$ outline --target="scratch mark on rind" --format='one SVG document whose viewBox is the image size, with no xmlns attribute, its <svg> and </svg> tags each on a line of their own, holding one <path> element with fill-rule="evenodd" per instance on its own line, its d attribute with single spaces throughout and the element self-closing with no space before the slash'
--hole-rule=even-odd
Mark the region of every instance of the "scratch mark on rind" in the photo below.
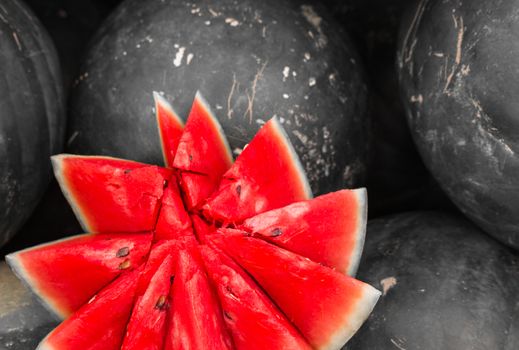
<svg viewBox="0 0 519 350">
<path fill-rule="evenodd" d="M 396 340 L 390 339 L 391 343 L 397 347 L 398 349 L 403 350 L 407 350 L 404 348 L 395 341 Z"/>
<path fill-rule="evenodd" d="M 17 46 L 18 50 L 21 51 L 22 51 L 22 47 L 16 32 L 13 32 L 12 34 Z"/>
<path fill-rule="evenodd" d="M 250 95 L 246 91 L 248 101 L 248 105 L 246 110 L 243 116 L 244 118 L 248 113 L 249 117 L 249 123 L 252 123 L 253 115 L 253 107 L 256 91 L 257 83 L 263 72 L 268 62 L 268 60 L 264 62 L 264 63 L 255 75 L 251 88 L 252 91 Z"/>
<path fill-rule="evenodd" d="M 410 55 L 408 52 L 407 45 L 408 47 L 408 42 L 412 32 L 416 29 L 419 23 L 425 8 L 425 0 L 422 0 L 419 4 L 411 23 L 408 29 L 404 38 L 403 44 L 403 48 L 400 59 L 399 60 L 400 67 L 403 67 L 404 61 L 404 57 L 409 57 L 409 61 L 412 58 L 412 52 Z M 405 61 L 406 64 L 408 61 Z M 405 54 L 408 53 L 407 55 Z"/>
<path fill-rule="evenodd" d="M 448 93 L 448 89 L 456 71 L 459 66 L 461 62 L 462 52 L 462 46 L 464 31 L 463 19 L 460 15 L 459 19 L 459 23 L 453 15 L 455 26 L 455 28 L 458 28 L 456 48 L 456 52 L 454 65 L 452 66 L 451 71 L 447 78 L 446 83 L 443 90 L 444 93 Z"/>
<path fill-rule="evenodd" d="M 237 88 L 238 83 L 237 83 L 235 74 L 233 71 L 233 80 L 230 92 L 229 93 L 227 101 L 227 115 L 228 119 L 231 119 L 234 111 L 233 110 L 231 107 L 231 103 L 235 88 Z"/>
</svg>

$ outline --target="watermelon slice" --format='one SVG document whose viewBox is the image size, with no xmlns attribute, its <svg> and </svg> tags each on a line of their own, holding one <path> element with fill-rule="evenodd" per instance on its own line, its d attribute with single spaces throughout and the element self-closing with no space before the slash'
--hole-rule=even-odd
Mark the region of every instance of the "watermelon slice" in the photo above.
<svg viewBox="0 0 519 350">
<path fill-rule="evenodd" d="M 206 216 L 222 222 L 240 222 L 247 218 L 266 211 L 284 206 L 296 201 L 310 199 L 312 195 L 308 181 L 297 156 L 287 136 L 277 118 L 271 118 L 258 132 L 249 144 L 241 153 L 231 168 L 225 173 L 218 189 L 208 200 L 203 209 Z"/>
<path fill-rule="evenodd" d="M 169 306 L 169 295 L 172 277 L 173 276 L 175 260 L 171 253 L 163 261 L 151 280 L 145 293 L 139 298 L 134 307 L 127 329 L 121 350 L 161 350 L 163 346 L 163 342 L 165 337 L 166 311 Z"/>
<path fill-rule="evenodd" d="M 132 308 L 140 269 L 136 269 L 125 274 L 103 289 L 69 318 L 52 331 L 38 346 L 37 350 L 67 350 L 71 349 L 94 350 L 116 350 L 120 349 L 126 327 Z"/>
<path fill-rule="evenodd" d="M 275 246 L 265 241 L 238 234 L 228 234 L 224 237 L 217 235 L 208 236 L 209 241 L 214 243 L 235 259 L 237 263 L 251 275 L 299 330 L 314 349 L 340 349 L 360 327 L 372 310 L 380 296 L 380 292 L 369 285 L 337 272 L 301 256 Z"/>
<path fill-rule="evenodd" d="M 155 111 L 164 160 L 165 165 L 171 169 L 173 166 L 173 161 L 182 133 L 184 126 L 182 121 L 169 103 L 157 92 L 153 92 L 155 107 Z"/>
<path fill-rule="evenodd" d="M 65 318 L 78 309 L 100 290 L 108 284 L 125 270 L 138 266 L 143 263 L 150 249 L 152 234 L 135 233 L 137 234 L 83 234 L 29 248 L 6 256 L 6 260 L 13 270 L 36 294 L 43 302 L 47 308 L 61 318 Z"/>
<path fill-rule="evenodd" d="M 232 153 L 219 122 L 211 111 L 209 105 L 201 95 L 197 92 L 174 159 L 173 166 L 180 170 L 181 186 L 185 196 L 186 205 L 188 209 L 197 208 L 217 187 L 222 175 L 229 169 L 232 163 Z"/>
<path fill-rule="evenodd" d="M 232 334 L 236 350 L 290 349 L 299 350 L 307 349 L 311 350 L 310 346 L 293 326 L 262 291 L 252 279 L 235 263 L 229 258 L 206 246 L 201 246 L 201 252 L 206 270 L 216 288 L 222 307 L 225 321 Z"/>
<path fill-rule="evenodd" d="M 212 224 L 208 223 L 204 218 L 196 214 L 192 214 L 191 219 L 195 233 L 199 242 L 203 243 L 207 240 L 204 238 L 208 235 L 216 232 L 216 227 Z"/>
<path fill-rule="evenodd" d="M 196 96 L 185 128 L 166 100 L 154 93 L 156 114 L 166 168 L 108 157 L 63 155 L 53 157 L 54 170 L 62 189 L 83 226 L 93 234 L 78 236 L 12 254 L 7 258 L 13 268 L 53 311 L 64 317 L 75 312 L 40 344 L 39 349 L 235 349 L 336 349 L 342 346 L 369 314 L 380 294 L 375 289 L 346 275 L 355 273 L 362 249 L 366 220 L 366 190 L 343 190 L 313 199 L 307 180 L 297 157 L 280 123 L 274 118 L 267 122 L 233 164 L 229 148 L 219 124 L 200 94 Z"/>
<path fill-rule="evenodd" d="M 175 277 L 172 289 L 173 294 L 172 298 L 173 302 L 172 314 L 166 339 L 165 350 L 190 349 L 232 349 L 232 343 L 225 327 L 220 307 L 201 264 L 197 253 L 194 249 L 190 251 L 186 250 L 179 251 Z"/>
<path fill-rule="evenodd" d="M 164 191 L 162 199 L 162 204 L 155 228 L 155 240 L 174 239 L 182 237 L 189 237 L 194 235 L 190 218 L 184 206 L 177 183 L 173 181 L 170 181 Z"/>
<path fill-rule="evenodd" d="M 93 233 L 112 232 L 133 232 L 150 231 L 154 229 L 158 214 L 164 186 L 172 175 L 172 171 L 161 167 L 148 165 L 136 162 L 107 157 L 81 156 L 63 154 L 52 157 L 54 172 L 64 194 L 85 231 Z"/>
<path fill-rule="evenodd" d="M 245 220 L 241 228 L 288 250 L 333 268 L 340 272 L 351 276 L 356 273 L 364 243 L 367 214 L 367 196 L 365 188 L 355 190 L 343 190 L 323 195 L 307 201 L 297 202 L 284 207 L 266 212 Z"/>
</svg>

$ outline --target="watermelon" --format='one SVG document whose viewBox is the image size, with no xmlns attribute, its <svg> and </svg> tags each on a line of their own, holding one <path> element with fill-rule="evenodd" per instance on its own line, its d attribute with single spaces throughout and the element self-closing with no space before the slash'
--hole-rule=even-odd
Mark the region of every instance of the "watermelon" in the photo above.
<svg viewBox="0 0 519 350">
<path fill-rule="evenodd" d="M 277 118 L 271 118 L 260 130 L 236 160 L 232 167 L 225 173 L 218 189 L 208 200 L 204 207 L 205 215 L 220 221 L 235 222 L 268 210 L 278 208 L 296 201 L 310 199 L 312 195 L 308 181 L 296 154 L 282 127 Z M 276 157 L 272 157 L 274 153 Z M 268 165 L 268 169 L 264 168 Z"/>
<path fill-rule="evenodd" d="M 166 339 L 165 350 L 188 349 L 232 349 L 231 339 L 225 328 L 223 317 L 215 294 L 203 269 L 201 261 L 196 250 L 180 250 L 178 254 L 178 261 L 172 289 L 173 308 Z"/>
<path fill-rule="evenodd" d="M 189 117 L 183 130 L 166 101 L 156 95 L 156 119 L 168 168 L 104 156 L 57 155 L 53 160 L 59 182 L 79 219 L 92 233 L 14 253 L 8 258 L 15 270 L 45 302 L 68 318 L 40 344 L 40 349 L 62 350 L 72 347 L 80 349 L 241 349 L 250 348 L 311 349 L 338 349 L 346 342 L 369 314 L 378 296 L 375 289 L 346 275 L 354 273 L 363 244 L 366 219 L 366 193 L 364 189 L 338 191 L 313 199 L 308 182 L 296 155 L 279 121 L 274 117 L 266 123 L 239 156 L 234 164 L 217 119 L 201 96 L 197 94 Z"/>
<path fill-rule="evenodd" d="M 171 253 L 165 257 L 153 276 L 144 294 L 137 300 L 133 309 L 121 350 L 141 350 L 145 349 L 152 350 L 161 350 L 163 343 L 166 327 L 166 311 L 169 306 L 169 293 L 176 260 Z"/>
<path fill-rule="evenodd" d="M 183 122 L 166 99 L 162 97 L 159 93 L 155 92 L 153 93 L 155 104 L 155 112 L 157 123 L 164 159 L 164 164 L 169 167 L 173 167 L 173 162 L 183 130 L 184 126 Z"/>
<path fill-rule="evenodd" d="M 107 157 L 76 156 L 64 154 L 51 157 L 55 174 L 65 196 L 68 200 L 83 228 L 89 232 L 136 232 L 153 230 L 158 214 L 165 184 L 172 175 L 170 170 L 156 166 L 149 166 L 141 163 Z"/>
<path fill-rule="evenodd" d="M 139 268 L 124 275 L 103 289 L 71 316 L 51 332 L 39 345 L 37 350 L 80 349 L 97 350 L 112 350 L 120 349 L 126 327 L 134 302 L 139 273 Z"/>
<path fill-rule="evenodd" d="M 213 193 L 217 186 L 223 173 L 229 169 L 232 163 L 232 155 L 226 138 L 218 121 L 210 109 L 209 105 L 199 93 L 197 93 L 184 130 L 180 139 L 178 148 L 174 159 L 173 166 L 180 171 L 180 184 L 185 195 L 184 199 L 189 210 L 199 206 L 203 200 Z"/>
<path fill-rule="evenodd" d="M 65 318 L 84 304 L 96 293 L 127 269 L 138 266 L 144 262 L 150 248 L 152 234 L 135 233 L 133 234 L 86 234 L 75 236 L 29 248 L 6 256 L 7 262 L 14 271 L 36 294 L 44 303 L 47 308 L 61 318 Z"/>
<path fill-rule="evenodd" d="M 200 248 L 208 274 L 215 286 L 221 302 L 225 322 L 232 335 L 236 349 L 287 349 L 312 349 L 301 335 L 250 277 L 232 260 L 206 245 Z"/>
<path fill-rule="evenodd" d="M 264 241 L 238 234 L 228 235 L 224 237 L 212 235 L 209 240 L 219 246 L 233 258 L 257 281 L 279 307 L 289 318 L 315 349 L 337 349 L 350 339 L 370 314 L 380 295 L 379 291 L 369 285 L 334 271 L 308 259 L 275 246 Z"/>
<path fill-rule="evenodd" d="M 365 188 L 356 190 L 342 190 L 317 197 L 311 200 L 297 202 L 281 208 L 268 211 L 245 220 L 241 228 L 279 246 L 333 268 L 342 273 L 354 275 L 357 269 L 361 254 L 364 241 L 367 216 L 367 201 Z"/>
</svg>

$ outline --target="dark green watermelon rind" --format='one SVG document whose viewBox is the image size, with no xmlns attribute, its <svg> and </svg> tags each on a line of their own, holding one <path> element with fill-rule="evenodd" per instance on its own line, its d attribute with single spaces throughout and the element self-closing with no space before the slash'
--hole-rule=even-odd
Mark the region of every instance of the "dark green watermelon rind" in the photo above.
<svg viewBox="0 0 519 350">
<path fill-rule="evenodd" d="M 284 147 L 288 152 L 292 161 L 292 163 L 297 173 L 299 182 L 302 186 L 305 194 L 306 199 L 310 199 L 314 197 L 311 189 L 310 184 L 303 166 L 298 155 L 297 154 L 294 147 L 291 142 L 285 130 L 276 116 L 272 117 L 273 123 L 275 129 L 279 135 Z"/>
<path fill-rule="evenodd" d="M 356 239 L 355 247 L 352 252 L 349 266 L 347 271 L 347 275 L 354 277 L 357 273 L 361 258 L 364 246 L 365 241 L 367 224 L 368 216 L 368 200 L 366 187 L 353 190 L 356 194 L 358 207 L 357 214 L 358 212 L 357 221 L 358 219 L 356 232 L 354 236 Z"/>
<path fill-rule="evenodd" d="M 82 237 L 93 235 L 90 233 L 86 233 L 72 236 L 38 245 L 6 255 L 5 259 L 10 268 L 26 288 L 34 294 L 40 302 L 59 322 L 66 318 L 66 314 L 57 306 L 52 303 L 50 298 L 45 297 L 45 293 L 37 288 L 30 274 L 26 270 L 18 258 L 18 255 L 22 253 L 63 242 L 64 242 Z"/>
<path fill-rule="evenodd" d="M 220 123 L 213 112 L 208 102 L 202 95 L 198 90 L 195 96 L 195 102 L 197 99 L 202 107 L 206 110 L 207 114 L 210 118 L 210 120 L 215 128 L 216 128 L 219 140 L 225 151 L 225 154 L 230 164 L 234 163 L 233 162 L 233 157 L 229 142 L 228 141 L 223 129 Z"/>
<path fill-rule="evenodd" d="M 60 154 L 51 156 L 51 160 L 54 173 L 56 179 L 64 196 L 69 204 L 74 213 L 76 218 L 81 226 L 85 232 L 92 232 L 93 230 L 89 227 L 88 222 L 85 218 L 83 214 L 79 205 L 75 199 L 72 193 L 70 193 L 68 189 L 69 187 L 67 180 L 63 175 L 63 168 L 62 170 L 63 159 L 73 155 L 65 154 Z M 105 157 L 108 158 L 113 158 L 111 157 Z"/>
<path fill-rule="evenodd" d="M 165 145 L 165 141 L 163 138 L 163 134 L 161 128 L 161 124 L 159 114 L 159 107 L 167 111 L 168 111 L 168 116 L 178 125 L 183 127 L 184 123 L 170 103 L 159 93 L 153 90 L 153 94 L 155 109 L 155 116 L 157 124 L 159 137 L 160 138 L 162 157 L 163 155 L 164 166 L 168 166 L 168 162 L 166 152 L 167 147 Z"/>
</svg>

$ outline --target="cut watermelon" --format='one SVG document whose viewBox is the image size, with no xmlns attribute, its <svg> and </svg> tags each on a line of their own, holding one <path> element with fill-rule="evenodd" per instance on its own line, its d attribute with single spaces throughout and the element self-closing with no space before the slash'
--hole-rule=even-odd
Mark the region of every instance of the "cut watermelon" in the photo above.
<svg viewBox="0 0 519 350">
<path fill-rule="evenodd" d="M 137 291 L 137 295 L 142 295 L 146 290 L 152 278 L 164 260 L 168 255 L 173 254 L 173 258 L 177 258 L 175 253 L 182 249 L 191 248 L 196 245 L 195 237 L 185 237 L 177 240 L 165 240 L 155 243 L 152 247 L 146 263 L 140 277 Z"/>
<path fill-rule="evenodd" d="M 190 349 L 232 349 L 232 343 L 229 335 L 226 330 L 218 302 L 206 275 L 201 265 L 197 252 L 193 250 L 194 255 L 187 250 L 181 250 L 178 254 L 176 273 L 172 289 L 173 294 L 172 298 L 173 302 L 172 314 L 166 339 L 165 350 Z"/>
<path fill-rule="evenodd" d="M 137 232 L 153 230 L 156 222 L 164 187 L 172 174 L 171 170 L 156 166 L 152 166 L 136 162 L 107 157 L 79 156 L 62 154 L 52 157 L 54 172 L 64 194 L 85 231 L 93 233 L 112 232 Z"/>
<path fill-rule="evenodd" d="M 202 243 L 205 243 L 206 239 L 205 238 L 207 235 L 212 234 L 216 232 L 216 227 L 212 224 L 208 223 L 204 218 L 196 214 L 192 214 L 191 216 L 191 220 L 193 225 L 193 228 L 196 234 L 198 241 Z"/>
<path fill-rule="evenodd" d="M 180 184 L 185 195 L 187 209 L 197 208 L 217 187 L 222 175 L 230 168 L 232 162 L 232 154 L 220 124 L 210 109 L 209 105 L 198 91 L 196 96 L 177 150 L 173 164 L 180 172 L 181 180 Z"/>
<path fill-rule="evenodd" d="M 275 209 L 289 204 L 295 201 L 310 199 L 312 195 L 308 181 L 296 154 L 277 118 L 271 118 L 258 132 L 249 144 L 241 153 L 231 168 L 225 173 L 218 189 L 208 200 L 207 204 L 203 208 L 206 216 L 224 222 L 240 222 L 244 219 L 271 209 Z"/>
<path fill-rule="evenodd" d="M 316 349 L 340 349 L 360 327 L 372 310 L 380 296 L 380 292 L 369 285 L 337 272 L 310 260 L 261 240 L 238 234 L 224 236 L 211 235 L 208 240 L 220 247 L 233 258 L 251 275 L 295 325 L 311 345 Z"/>
<path fill-rule="evenodd" d="M 167 188 L 165 188 L 163 197 L 162 198 L 162 204 L 155 228 L 155 241 L 166 239 L 176 239 L 182 237 L 188 237 L 193 236 L 192 224 L 189 215 L 184 207 L 178 186 L 176 182 L 170 181 Z"/>
<path fill-rule="evenodd" d="M 150 249 L 152 234 L 101 234 L 97 235 L 87 234 L 75 236 L 26 249 L 6 256 L 6 260 L 13 270 L 36 294 L 43 302 L 46 307 L 61 318 L 65 318 L 85 304 L 88 300 L 125 270 L 138 266 L 143 263 Z"/>
<path fill-rule="evenodd" d="M 323 195 L 310 200 L 294 203 L 284 207 L 266 212 L 245 220 L 241 228 L 288 250 L 333 268 L 340 272 L 353 276 L 356 272 L 364 243 L 367 214 L 367 197 L 365 188 L 355 190 L 343 190 Z"/>
<path fill-rule="evenodd" d="M 172 168 L 174 158 L 184 126 L 182 121 L 169 103 L 157 92 L 153 92 L 155 107 L 155 112 L 163 154 L 164 162 L 167 167 Z"/>
<path fill-rule="evenodd" d="M 39 345 L 37 350 L 67 350 L 71 349 L 92 350 L 116 350 L 120 349 L 126 327 L 132 308 L 140 269 L 136 269 L 125 274 L 102 290 L 85 305 L 51 332 Z"/>
<path fill-rule="evenodd" d="M 138 300 L 135 304 L 127 329 L 121 350 L 161 350 L 163 346 L 163 342 L 165 337 L 166 311 L 169 306 L 169 298 L 171 282 L 173 276 L 175 260 L 173 254 L 169 254 L 163 261 L 151 280 L 145 293 Z"/>
<path fill-rule="evenodd" d="M 201 252 L 206 270 L 216 288 L 222 306 L 225 322 L 230 330 L 237 350 L 289 349 L 300 350 L 306 349 L 311 350 L 310 346 L 293 326 L 262 291 L 258 285 L 235 263 L 229 258 L 206 246 L 201 246 Z"/>
<path fill-rule="evenodd" d="M 367 316 L 377 300 L 379 291 L 343 274 L 355 272 L 361 254 L 366 224 L 366 190 L 343 190 L 313 199 L 307 180 L 297 157 L 280 123 L 274 118 L 267 122 L 232 165 L 231 153 L 219 124 L 200 94 L 196 96 L 185 129 L 167 101 L 155 93 L 156 117 L 167 168 L 107 157 L 62 155 L 52 157 L 55 173 L 63 191 L 83 226 L 94 234 L 82 235 L 15 253 L 6 258 L 14 269 L 53 311 L 64 317 L 76 311 L 41 343 L 39 349 L 167 349 L 337 349 L 347 341 Z"/>
</svg>

